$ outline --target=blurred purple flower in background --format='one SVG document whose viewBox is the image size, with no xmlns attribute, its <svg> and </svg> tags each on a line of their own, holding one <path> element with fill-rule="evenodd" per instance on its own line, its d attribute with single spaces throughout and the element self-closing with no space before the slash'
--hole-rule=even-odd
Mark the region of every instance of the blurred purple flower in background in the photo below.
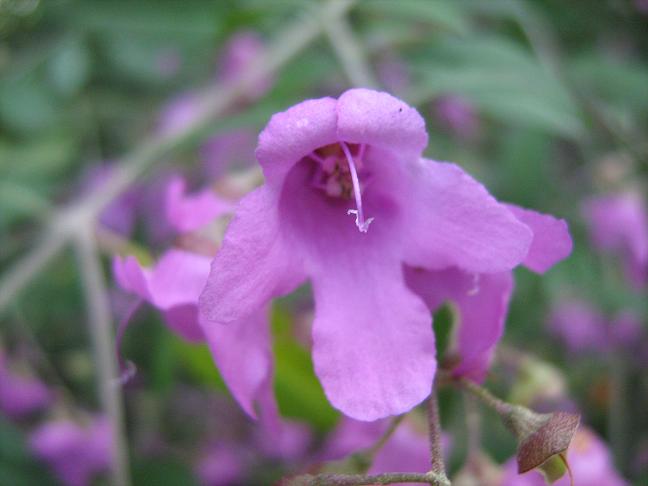
<svg viewBox="0 0 648 486">
<path fill-rule="evenodd" d="M 99 416 L 91 419 L 90 423 L 83 425 L 70 420 L 56 420 L 43 424 L 32 433 L 30 439 L 30 446 L 36 456 L 49 465 L 56 476 L 67 486 L 88 486 L 95 476 L 109 468 L 111 463 L 110 454 L 111 437 L 109 424 L 103 417 Z"/>
<path fill-rule="evenodd" d="M 117 233 L 123 236 L 130 236 L 134 230 L 140 196 L 138 188 L 134 187 L 126 191 L 112 201 L 100 215 L 100 223 L 108 229 Z M 115 168 L 111 163 L 105 162 L 88 167 L 83 176 L 81 184 L 82 188 L 82 193 L 89 193 L 102 186 L 108 178 L 112 176 Z"/>
<path fill-rule="evenodd" d="M 644 336 L 644 331 L 641 321 L 637 315 L 629 311 L 622 312 L 610 320 L 592 305 L 582 300 L 572 299 L 560 302 L 551 313 L 548 322 L 548 328 L 553 335 L 562 341 L 568 350 L 575 353 L 598 352 L 609 352 L 620 347 L 629 350 L 633 348 L 638 349 Z"/>
<path fill-rule="evenodd" d="M 591 237 L 595 246 L 601 250 L 614 254 L 621 258 L 627 278 L 636 288 L 645 285 L 648 279 L 648 214 L 646 208 L 646 202 L 639 192 L 631 191 L 592 198 L 586 201 L 583 206 L 583 214 L 589 226 Z"/>
<path fill-rule="evenodd" d="M 265 51 L 265 43 L 261 37 L 255 32 L 247 30 L 239 32 L 233 35 L 227 43 L 224 49 L 224 53 L 220 61 L 218 69 L 218 78 L 220 81 L 227 82 L 235 81 L 248 67 L 259 60 Z M 251 89 L 246 94 L 246 100 L 249 102 L 254 101 L 263 96 L 271 87 L 274 81 L 272 78 L 268 77 L 261 80 Z"/>
<path fill-rule="evenodd" d="M 330 98 L 308 100 L 274 116 L 261 134 L 257 152 L 267 183 L 242 199 L 215 260 L 199 305 L 207 338 L 214 348 L 222 332 L 237 333 L 237 323 L 264 308 L 271 298 L 288 293 L 310 277 L 317 307 L 313 327 L 313 356 L 316 372 L 331 403 L 352 418 L 371 420 L 410 410 L 429 394 L 436 366 L 430 313 L 419 297 L 406 288 L 401 264 L 434 270 L 455 266 L 469 273 L 506 272 L 525 260 L 532 240 L 532 229 L 517 219 L 508 207 L 497 202 L 482 186 L 455 165 L 419 158 L 428 141 L 423 120 L 415 110 L 388 94 L 362 89 L 346 91 L 338 100 Z M 357 228 L 347 215 L 354 214 Z"/>
<path fill-rule="evenodd" d="M 7 358 L 0 349 L 0 413 L 4 414 L 10 418 L 16 420 L 21 419 L 45 408 L 51 403 L 53 396 L 50 390 L 45 384 L 31 376 L 19 374 L 11 369 Z"/>
<path fill-rule="evenodd" d="M 648 14 L 648 0 L 635 0 L 635 6 L 637 10 L 641 13 L 646 14 Z"/>
<path fill-rule="evenodd" d="M 607 345 L 606 323 L 604 317 L 587 303 L 580 300 L 569 300 L 559 303 L 553 311 L 548 322 L 548 327 L 551 332 L 562 341 L 570 352 L 591 352 L 602 351 Z"/>
<path fill-rule="evenodd" d="M 430 458 L 429 439 L 425 428 L 417 429 L 415 421 L 406 419 L 387 440 L 383 446 L 376 454 L 368 471 L 369 474 L 378 474 L 388 472 L 427 472 L 430 468 Z M 372 422 L 362 422 L 344 417 L 324 444 L 319 459 L 325 461 L 331 461 L 343 459 L 354 453 L 368 449 L 372 446 L 383 436 L 389 425 L 389 420 L 380 420 Z M 449 438 L 444 434 L 442 438 L 442 448 L 445 456 L 449 452 Z"/>
<path fill-rule="evenodd" d="M 169 183 L 166 194 L 166 217 L 173 228 L 180 233 L 185 233 L 198 230 L 208 225 L 219 217 L 233 212 L 235 202 L 220 197 L 212 190 L 208 188 L 193 194 L 186 194 L 186 183 L 181 177 L 174 177 Z"/>
<path fill-rule="evenodd" d="M 588 428 L 581 427 L 574 438 L 566 456 L 574 479 L 574 486 L 623 486 L 627 484 L 616 471 L 613 465 L 611 456 L 606 444 Z M 547 484 L 541 473 L 535 470 L 521 475 L 517 473 L 517 460 L 513 458 L 505 464 L 502 486 L 543 486 Z M 557 486 L 570 486 L 570 479 L 567 474 L 553 484 Z"/>
<path fill-rule="evenodd" d="M 387 89 L 390 93 L 399 94 L 403 93 L 411 84 L 410 74 L 408 70 L 407 64 L 400 59 L 394 54 L 388 52 L 381 57 L 377 64 L 377 74 L 381 82 Z"/>
<path fill-rule="evenodd" d="M 440 123 L 452 132 L 458 137 L 465 140 L 470 140 L 475 138 L 479 131 L 479 119 L 474 105 L 467 99 L 458 95 L 445 95 L 434 101 L 434 112 Z"/>
<path fill-rule="evenodd" d="M 249 454 L 240 444 L 218 443 L 205 448 L 198 463 L 195 468 L 195 472 L 203 486 L 229 486 L 233 484 L 244 484 L 249 460 L 248 458 Z"/>
</svg>

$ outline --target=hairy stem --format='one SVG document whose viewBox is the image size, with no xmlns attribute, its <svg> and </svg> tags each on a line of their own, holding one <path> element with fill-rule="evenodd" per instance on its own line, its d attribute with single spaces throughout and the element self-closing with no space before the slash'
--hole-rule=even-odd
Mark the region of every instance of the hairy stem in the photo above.
<svg viewBox="0 0 648 486">
<path fill-rule="evenodd" d="M 430 447 L 430 453 L 432 472 L 441 477 L 446 478 L 443 456 L 441 445 L 441 437 L 442 433 L 441 429 L 437 391 L 435 385 L 428 402 L 428 420 Z"/>
<path fill-rule="evenodd" d="M 294 479 L 292 484 L 303 486 L 349 486 L 372 485 L 386 485 L 405 482 L 414 483 L 421 483 L 436 486 L 449 486 L 450 484 L 445 475 L 441 476 L 433 472 L 426 473 L 386 473 L 375 475 L 357 475 L 335 474 L 305 475 Z"/>
<path fill-rule="evenodd" d="M 283 32 L 259 58 L 257 62 L 251 62 L 249 67 L 237 78 L 204 91 L 201 96 L 202 114 L 182 129 L 171 135 L 153 135 L 120 160 L 111 176 L 103 185 L 82 198 L 71 207 L 59 209 L 51 219 L 52 223 L 46 228 L 40 241 L 0 279 L 0 313 L 43 268 L 83 229 L 93 224 L 96 217 L 110 202 L 133 183 L 143 172 L 170 152 L 191 141 L 196 143 L 208 128 L 211 122 L 231 108 L 257 83 L 278 70 L 312 42 L 323 31 L 322 18 L 333 20 L 348 12 L 355 0 L 331 0 L 316 11 L 302 17 L 279 31 Z"/>
<path fill-rule="evenodd" d="M 499 413 L 504 414 L 510 411 L 512 407 L 511 405 L 496 397 L 486 389 L 471 380 L 464 378 L 462 378 L 457 381 L 462 388 L 471 393 L 478 398 L 485 404 Z"/>
<path fill-rule="evenodd" d="M 115 348 L 111 328 L 111 317 L 107 291 L 101 266 L 100 258 L 95 245 L 92 232 L 89 228 L 87 232 L 80 233 L 75 240 L 82 280 L 88 308 L 90 331 L 93 343 L 99 386 L 99 394 L 103 409 L 110 424 L 112 440 L 111 444 L 113 483 L 118 486 L 126 486 L 130 484 L 128 465 L 128 451 L 124 428 L 124 417 L 121 388 L 117 382 L 119 372 L 114 353 Z"/>
</svg>

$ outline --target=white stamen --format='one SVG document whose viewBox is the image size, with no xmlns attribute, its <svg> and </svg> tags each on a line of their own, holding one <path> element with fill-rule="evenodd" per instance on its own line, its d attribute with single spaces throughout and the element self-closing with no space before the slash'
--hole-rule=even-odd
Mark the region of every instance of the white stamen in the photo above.
<svg viewBox="0 0 648 486">
<path fill-rule="evenodd" d="M 360 232 L 366 233 L 370 224 L 374 219 L 373 217 L 365 220 L 363 212 L 361 194 L 359 180 L 357 173 L 356 167 L 349 149 L 344 141 L 339 143 L 344 152 L 347 159 L 352 180 L 356 205 L 357 209 L 355 210 L 352 209 L 348 210 L 347 214 L 355 214 L 356 218 L 356 225 Z"/>
</svg>

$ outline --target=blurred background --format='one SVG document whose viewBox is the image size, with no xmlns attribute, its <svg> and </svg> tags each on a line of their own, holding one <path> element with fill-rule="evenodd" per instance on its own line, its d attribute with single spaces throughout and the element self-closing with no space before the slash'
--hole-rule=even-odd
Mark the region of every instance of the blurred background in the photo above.
<svg viewBox="0 0 648 486">
<path fill-rule="evenodd" d="M 121 342 L 123 394 L 129 462 L 133 485 L 266 484 L 322 461 L 340 429 L 340 415 L 329 405 L 313 372 L 308 346 L 312 304 L 308 288 L 275 304 L 272 311 L 277 399 L 292 432 L 281 444 L 264 434 L 239 408 L 224 387 L 205 344 L 195 344 L 168 327 L 161 303 L 134 305 L 138 299 L 116 282 L 112 267 L 115 255 L 134 255 L 149 265 L 173 247 L 209 253 L 217 244 L 227 221 L 226 210 L 214 209 L 218 224 L 179 226 L 168 217 L 169 186 L 185 184 L 188 193 L 216 195 L 226 207 L 262 180 L 254 159 L 255 139 L 272 114 L 307 98 L 337 95 L 355 85 L 373 85 L 413 104 L 426 119 L 430 140 L 426 157 L 454 161 L 486 185 L 497 198 L 567 219 L 574 241 L 573 254 L 542 277 L 519 269 L 505 334 L 486 384 L 497 396 L 541 410 L 578 410 L 629 484 L 648 484 L 648 299 L 648 227 L 645 196 L 648 165 L 648 5 L 645 0 L 560 1 L 556 0 L 371 0 L 318 2 L 303 0 L 176 1 L 0 0 L 0 485 L 109 484 L 110 435 L 98 389 L 96 317 L 107 302 L 112 326 L 128 327 Z M 462 468 L 467 447 L 464 405 L 458 391 L 448 390 L 441 395 L 442 422 L 449 438 L 447 465 L 452 477 Z M 482 425 L 482 444 L 495 470 L 515 453 L 515 442 L 487 410 Z M 67 223 L 75 208 L 97 208 L 98 224 L 79 245 L 68 245 Z M 95 249 L 100 253 L 102 273 L 87 271 Z M 449 316 L 443 310 L 437 318 L 437 332 Z"/>
</svg>

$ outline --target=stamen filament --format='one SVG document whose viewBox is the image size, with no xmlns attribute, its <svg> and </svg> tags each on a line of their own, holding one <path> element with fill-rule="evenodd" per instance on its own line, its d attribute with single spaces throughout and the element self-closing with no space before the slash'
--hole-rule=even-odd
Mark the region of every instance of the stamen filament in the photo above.
<svg viewBox="0 0 648 486">
<path fill-rule="evenodd" d="M 374 218 L 369 218 L 365 221 L 362 205 L 362 200 L 358 175 L 354 161 L 349 149 L 345 142 L 340 142 L 340 145 L 347 159 L 352 180 L 353 187 L 356 206 L 356 210 L 351 209 L 347 211 L 347 214 L 355 214 L 356 218 L 356 225 L 360 232 L 366 233 L 370 224 Z"/>
</svg>

